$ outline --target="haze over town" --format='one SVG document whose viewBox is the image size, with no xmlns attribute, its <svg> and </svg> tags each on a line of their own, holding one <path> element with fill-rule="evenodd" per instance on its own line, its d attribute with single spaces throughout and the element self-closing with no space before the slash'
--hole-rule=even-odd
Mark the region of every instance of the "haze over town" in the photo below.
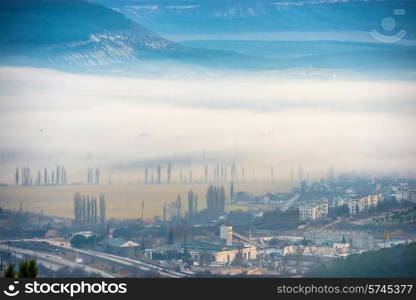
<svg viewBox="0 0 416 300">
<path fill-rule="evenodd" d="M 279 277 L 416 277 L 416 16 L 416 1 L 334 0 L 246 1 L 242 0 L 1 0 L 0 6 L 0 277 L 14 278 L 103 277 Z"/>
</svg>

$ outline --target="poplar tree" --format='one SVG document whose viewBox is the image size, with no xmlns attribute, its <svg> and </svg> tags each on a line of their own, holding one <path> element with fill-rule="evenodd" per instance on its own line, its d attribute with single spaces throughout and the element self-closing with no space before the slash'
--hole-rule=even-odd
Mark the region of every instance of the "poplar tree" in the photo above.
<svg viewBox="0 0 416 300">
<path fill-rule="evenodd" d="M 17 187 L 19 183 L 19 168 L 16 168 L 15 177 L 15 183 Z"/>
</svg>

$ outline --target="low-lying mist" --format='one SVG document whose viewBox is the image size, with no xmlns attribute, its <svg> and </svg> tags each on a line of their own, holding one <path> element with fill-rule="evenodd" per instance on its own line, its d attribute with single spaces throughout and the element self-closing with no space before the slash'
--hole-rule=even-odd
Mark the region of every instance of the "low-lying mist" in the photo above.
<svg viewBox="0 0 416 300">
<path fill-rule="evenodd" d="M 84 180 L 87 167 L 100 167 L 104 173 L 127 181 L 136 177 L 145 165 L 154 166 L 159 162 L 171 161 L 178 166 L 199 168 L 204 162 L 230 164 L 234 161 L 241 166 L 255 167 L 259 179 L 266 175 L 271 165 L 275 168 L 277 178 L 288 179 L 290 167 L 301 165 L 313 177 L 321 176 L 333 164 L 337 171 L 361 170 L 386 173 L 391 172 L 406 173 L 414 168 L 416 160 L 416 118 L 416 87 L 414 82 L 398 81 L 284 80 L 265 75 L 227 76 L 219 78 L 155 79 L 77 75 L 42 69 L 1 67 L 0 72 L 0 182 L 12 184 L 14 169 L 18 166 L 30 166 L 34 169 L 64 164 L 69 170 L 69 181 Z"/>
</svg>

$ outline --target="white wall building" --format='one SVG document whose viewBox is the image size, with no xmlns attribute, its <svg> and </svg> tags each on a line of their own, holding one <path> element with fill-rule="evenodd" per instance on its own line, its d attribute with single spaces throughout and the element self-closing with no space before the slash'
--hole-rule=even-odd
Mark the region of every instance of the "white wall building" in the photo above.
<svg viewBox="0 0 416 300">
<path fill-rule="evenodd" d="M 325 198 L 324 197 L 314 203 L 302 205 L 299 206 L 299 216 L 301 221 L 312 220 L 316 220 L 328 214 L 328 199 Z"/>
<path fill-rule="evenodd" d="M 214 257 L 213 257 L 215 262 L 220 263 L 229 263 L 233 262 L 233 261 L 240 251 L 242 256 L 243 260 L 248 261 L 252 260 L 257 258 L 256 257 L 257 251 L 254 246 L 249 246 L 251 247 L 247 247 L 240 249 L 232 249 L 228 250 L 218 251 L 212 253 Z"/>
<path fill-rule="evenodd" d="M 377 205 L 384 200 L 384 197 L 382 193 L 378 193 L 380 194 L 370 195 L 366 196 L 359 199 L 350 199 L 348 202 L 348 206 L 350 214 L 350 215 L 354 215 L 358 213 L 366 211 L 371 208 L 379 206 Z"/>
</svg>

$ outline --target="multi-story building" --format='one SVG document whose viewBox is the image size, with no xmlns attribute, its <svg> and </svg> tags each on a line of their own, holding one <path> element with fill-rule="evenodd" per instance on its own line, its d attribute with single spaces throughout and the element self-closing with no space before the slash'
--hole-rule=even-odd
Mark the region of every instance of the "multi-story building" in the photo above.
<svg viewBox="0 0 416 300">
<path fill-rule="evenodd" d="M 377 207 L 380 202 L 384 199 L 382 192 L 378 194 L 370 195 L 357 199 L 350 199 L 348 202 L 348 206 L 350 215 L 355 215 L 355 214 L 369 210 L 371 208 Z"/>
<path fill-rule="evenodd" d="M 349 212 L 350 215 L 354 215 L 358 213 L 359 212 L 358 205 L 358 199 L 351 199 L 346 203 L 348 204 Z"/>
<path fill-rule="evenodd" d="M 328 214 L 328 199 L 326 198 L 322 198 L 317 201 L 313 203 L 304 204 L 299 206 L 299 211 L 300 219 L 301 221 L 312 220 L 316 220 Z"/>
<path fill-rule="evenodd" d="M 416 202 L 416 190 L 405 190 L 401 191 L 397 191 L 395 195 L 397 200 L 400 201 L 409 201 Z"/>
<path fill-rule="evenodd" d="M 416 190 L 409 190 L 408 193 L 408 198 L 407 200 L 409 201 L 416 202 Z"/>
</svg>

